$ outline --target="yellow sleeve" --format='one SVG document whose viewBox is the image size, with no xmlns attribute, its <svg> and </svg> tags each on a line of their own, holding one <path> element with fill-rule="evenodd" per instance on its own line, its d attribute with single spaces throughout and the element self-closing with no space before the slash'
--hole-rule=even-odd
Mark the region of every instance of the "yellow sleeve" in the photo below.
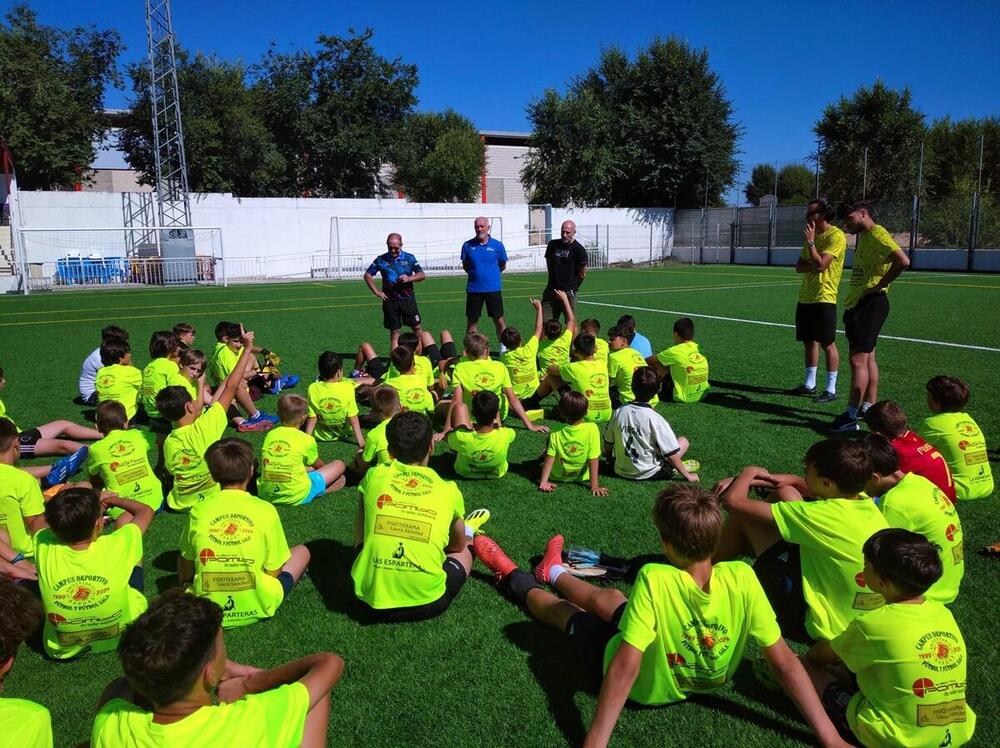
<svg viewBox="0 0 1000 748">
<path fill-rule="evenodd" d="M 265 528 L 266 556 L 263 562 L 263 568 L 267 571 L 274 571 L 279 569 L 290 559 L 291 555 L 284 531 L 277 512 L 271 504 L 265 504 L 265 511 L 269 510 L 269 520 Z"/>
<path fill-rule="evenodd" d="M 619 625 L 623 640 L 640 651 L 645 651 L 654 640 L 656 635 L 656 624 L 651 592 L 647 576 L 644 568 L 640 572 L 628 601 Z"/>
</svg>

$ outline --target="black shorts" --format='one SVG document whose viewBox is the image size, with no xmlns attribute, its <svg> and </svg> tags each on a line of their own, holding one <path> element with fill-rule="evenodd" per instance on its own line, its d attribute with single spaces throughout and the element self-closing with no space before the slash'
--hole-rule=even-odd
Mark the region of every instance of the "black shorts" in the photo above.
<svg viewBox="0 0 1000 748">
<path fill-rule="evenodd" d="M 150 417 L 149 422 L 149 429 L 153 434 L 160 435 L 167 435 L 171 433 L 172 429 L 171 423 L 168 420 L 161 417 Z"/>
<path fill-rule="evenodd" d="M 404 325 L 411 328 L 420 326 L 421 320 L 415 298 L 405 298 L 407 299 L 384 300 L 382 306 L 384 327 L 389 330 L 398 330 Z"/>
<path fill-rule="evenodd" d="M 797 303 L 795 318 L 796 340 L 808 342 L 819 342 L 824 348 L 835 342 L 836 330 L 836 303 Z"/>
<path fill-rule="evenodd" d="M 390 360 L 384 357 L 375 357 L 367 361 L 365 365 L 368 374 L 375 379 L 379 380 L 385 375 L 389 368 Z"/>
<path fill-rule="evenodd" d="M 504 315 L 502 292 L 497 291 L 495 292 L 467 292 L 466 305 L 466 316 L 468 321 L 475 322 L 480 319 L 483 306 L 485 302 L 487 312 L 487 316 L 492 319 L 498 319 Z"/>
<path fill-rule="evenodd" d="M 804 599 L 802 581 L 800 547 L 783 540 L 779 540 L 756 559 L 752 567 L 774 611 L 782 633 L 785 637 L 804 642 L 812 641 L 805 629 L 805 617 L 808 609 Z"/>
<path fill-rule="evenodd" d="M 850 702 L 857 691 L 848 689 L 838 681 L 828 684 L 821 695 L 821 702 L 831 721 L 844 741 L 852 745 L 859 745 L 856 737 L 850 727 L 847 717 L 847 713 Z"/>
<path fill-rule="evenodd" d="M 33 457 L 35 454 L 36 444 L 43 437 L 37 427 L 18 433 L 18 440 L 21 457 Z"/>
<path fill-rule="evenodd" d="M 603 677 L 605 649 L 612 638 L 619 633 L 619 624 L 628 603 L 622 603 L 613 613 L 611 621 L 605 621 L 591 613 L 583 611 L 574 614 L 567 623 L 566 632 L 588 676 L 593 676 L 599 680 Z"/>
<path fill-rule="evenodd" d="M 447 359 L 452 360 L 458 357 L 458 353 L 456 345 L 453 341 L 449 341 L 439 348 L 436 344 L 427 345 L 422 348 L 422 355 L 427 356 L 433 368 L 438 368 L 442 359 Z"/>
<path fill-rule="evenodd" d="M 136 565 L 133 569 L 127 584 L 132 588 L 145 595 L 144 580 L 144 567 Z"/>
<path fill-rule="evenodd" d="M 871 352 L 875 350 L 879 334 L 889 314 L 890 307 L 887 293 L 876 293 L 864 297 L 853 307 L 845 311 L 843 317 L 846 335 L 851 352 Z"/>
<path fill-rule="evenodd" d="M 467 580 L 467 574 L 463 566 L 455 558 L 446 558 L 442 566 L 446 576 L 446 585 L 445 592 L 436 600 L 419 606 L 383 609 L 369 609 L 374 620 L 381 623 L 415 622 L 432 618 L 442 614 L 451 604 Z"/>
</svg>

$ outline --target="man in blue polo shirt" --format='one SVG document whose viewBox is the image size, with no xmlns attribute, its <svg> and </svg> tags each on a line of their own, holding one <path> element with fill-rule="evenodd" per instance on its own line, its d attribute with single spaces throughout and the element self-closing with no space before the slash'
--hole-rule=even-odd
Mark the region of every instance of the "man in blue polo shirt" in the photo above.
<svg viewBox="0 0 1000 748">
<path fill-rule="evenodd" d="M 414 283 L 424 280 L 426 276 L 416 258 L 411 254 L 402 251 L 402 239 L 400 233 L 390 233 L 386 241 L 388 251 L 375 259 L 364 274 L 364 280 L 373 294 L 382 300 L 383 318 L 383 326 L 390 331 L 390 351 L 397 346 L 401 326 L 405 324 L 417 334 L 421 334 L 421 320 L 417 306 L 413 287 Z M 375 274 L 381 274 L 382 290 L 376 287 L 374 279 Z"/>
<path fill-rule="evenodd" d="M 504 245 L 490 236 L 491 223 L 487 217 L 477 217 L 474 223 L 476 237 L 465 242 L 461 250 L 461 258 L 464 269 L 468 275 L 466 312 L 467 316 L 467 333 L 477 332 L 477 324 L 481 316 L 483 305 L 485 304 L 488 316 L 494 321 L 498 337 L 505 327 L 501 283 L 501 274 L 506 267 L 507 257 Z"/>
</svg>

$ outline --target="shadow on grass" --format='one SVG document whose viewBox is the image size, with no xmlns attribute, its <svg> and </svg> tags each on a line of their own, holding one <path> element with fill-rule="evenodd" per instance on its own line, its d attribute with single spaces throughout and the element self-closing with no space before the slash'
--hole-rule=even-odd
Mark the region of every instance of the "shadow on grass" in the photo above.
<svg viewBox="0 0 1000 748">
<path fill-rule="evenodd" d="M 710 392 L 702 402 L 706 404 L 747 412 L 754 412 L 773 416 L 777 418 L 765 418 L 760 422 L 772 425 L 807 428 L 819 434 L 828 435 L 831 421 L 831 414 L 781 405 L 753 399 L 744 395 L 724 392 Z"/>
<path fill-rule="evenodd" d="M 373 622 L 362 603 L 355 598 L 353 582 L 350 572 L 355 556 L 354 548 L 329 538 L 321 538 L 304 543 L 310 552 L 309 576 L 328 610 L 344 614 L 356 622 L 368 624 Z"/>
<path fill-rule="evenodd" d="M 152 564 L 153 568 L 161 571 L 170 572 L 166 575 L 160 576 L 155 579 L 155 583 L 157 590 L 157 595 L 162 594 L 171 588 L 179 586 L 179 581 L 177 575 L 177 566 L 179 555 L 178 550 L 169 550 L 161 553 L 153 559 Z"/>
</svg>

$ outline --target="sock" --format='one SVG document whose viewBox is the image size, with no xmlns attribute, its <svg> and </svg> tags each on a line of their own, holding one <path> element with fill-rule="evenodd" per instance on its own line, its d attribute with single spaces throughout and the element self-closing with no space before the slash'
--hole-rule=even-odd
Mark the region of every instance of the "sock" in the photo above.
<svg viewBox="0 0 1000 748">
<path fill-rule="evenodd" d="M 847 415 L 852 419 L 858 419 L 858 410 L 859 410 L 858 406 L 852 405 L 848 405 L 847 411 Z"/>
<path fill-rule="evenodd" d="M 530 589 L 539 588 L 534 576 L 520 569 L 516 569 L 505 578 L 502 585 L 511 596 L 519 603 L 524 604 Z"/>
<path fill-rule="evenodd" d="M 838 372 L 835 371 L 831 372 L 827 372 L 826 391 L 832 393 L 836 393 L 836 384 L 838 376 Z"/>
<path fill-rule="evenodd" d="M 814 366 L 805 368 L 805 377 L 804 386 L 808 388 L 816 388 L 817 371 L 818 367 Z"/>
<path fill-rule="evenodd" d="M 554 585 L 559 576 L 567 572 L 564 566 L 560 564 L 556 564 L 550 567 L 548 578 L 549 583 Z"/>
<path fill-rule="evenodd" d="M 467 538 L 471 541 L 475 536 L 475 532 L 473 528 L 468 525 L 465 525 L 465 534 Z"/>
<path fill-rule="evenodd" d="M 863 416 L 868 410 L 872 405 L 872 403 L 862 402 L 862 403 L 859 409 L 859 415 Z"/>
</svg>

